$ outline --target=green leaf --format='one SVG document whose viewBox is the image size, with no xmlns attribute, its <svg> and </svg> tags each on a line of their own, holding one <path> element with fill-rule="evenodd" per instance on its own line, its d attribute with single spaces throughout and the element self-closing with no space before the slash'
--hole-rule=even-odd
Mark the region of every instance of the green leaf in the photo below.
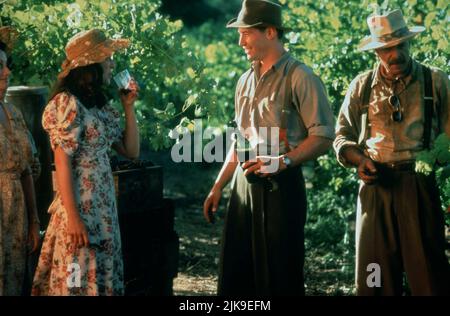
<svg viewBox="0 0 450 316">
<path fill-rule="evenodd" d="M 447 0 L 438 0 L 436 7 L 438 9 L 446 9 L 448 7 L 449 3 Z"/>
<path fill-rule="evenodd" d="M 437 15 L 437 13 L 436 12 L 432 12 L 428 14 L 427 15 L 424 22 L 426 28 L 430 28 L 430 27 L 434 21 Z"/>
</svg>

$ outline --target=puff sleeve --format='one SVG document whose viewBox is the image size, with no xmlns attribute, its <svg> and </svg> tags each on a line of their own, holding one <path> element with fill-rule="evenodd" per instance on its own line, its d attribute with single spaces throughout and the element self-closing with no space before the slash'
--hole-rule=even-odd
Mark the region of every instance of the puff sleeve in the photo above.
<svg viewBox="0 0 450 316">
<path fill-rule="evenodd" d="M 65 92 L 58 94 L 49 102 L 44 111 L 42 119 L 42 125 L 49 135 L 51 147 L 54 151 L 59 146 L 67 155 L 72 156 L 77 152 L 79 145 L 81 130 L 81 123 L 80 110 L 76 98 L 72 95 Z"/>
</svg>

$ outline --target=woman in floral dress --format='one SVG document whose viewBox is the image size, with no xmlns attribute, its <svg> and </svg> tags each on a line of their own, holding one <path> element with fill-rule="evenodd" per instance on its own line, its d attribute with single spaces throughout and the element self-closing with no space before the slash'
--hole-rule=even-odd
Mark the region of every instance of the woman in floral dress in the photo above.
<svg viewBox="0 0 450 316">
<path fill-rule="evenodd" d="M 76 34 L 66 46 L 66 60 L 63 65 L 55 91 L 44 112 L 42 121 L 44 129 L 48 132 L 55 159 L 57 189 L 55 198 L 49 209 L 51 215 L 34 279 L 32 291 L 32 295 L 124 295 L 123 268 L 120 234 L 114 189 L 114 182 L 107 152 L 112 147 L 119 153 L 131 159 L 139 156 L 139 138 L 134 110 L 134 103 L 138 95 L 137 86 L 134 80 L 129 86 L 130 93 L 119 93 L 125 114 L 125 131 L 120 129 L 118 112 L 110 106 L 104 92 L 104 87 L 109 85 L 114 64 L 111 58 L 114 51 L 127 47 L 128 39 L 107 39 L 102 31 L 95 29 Z"/>
<path fill-rule="evenodd" d="M 38 161 L 34 159 L 31 137 L 20 112 L 11 105 L 7 104 L 4 100 L 8 86 L 8 78 L 10 74 L 9 63 L 10 59 L 6 54 L 12 47 L 13 37 L 16 32 L 9 27 L 0 27 L 0 34 L 0 295 L 15 295 L 28 294 L 23 292 L 27 267 L 27 257 L 29 250 L 34 251 L 38 248 L 39 236 L 39 223 L 36 206 L 33 181 L 31 169 Z M 29 243 L 30 249 L 26 250 Z"/>
</svg>

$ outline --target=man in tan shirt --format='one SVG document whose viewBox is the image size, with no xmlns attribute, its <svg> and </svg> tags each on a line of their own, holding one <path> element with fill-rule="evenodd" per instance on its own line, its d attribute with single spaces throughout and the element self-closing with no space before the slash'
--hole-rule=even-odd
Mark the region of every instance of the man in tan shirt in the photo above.
<svg viewBox="0 0 450 316">
<path fill-rule="evenodd" d="M 334 121 L 324 85 L 311 69 L 297 61 L 285 50 L 281 39 L 284 28 L 281 24 L 281 6 L 268 1 L 258 0 L 245 0 L 238 18 L 229 22 L 228 27 L 237 28 L 240 36 L 239 42 L 252 66 L 238 81 L 235 98 L 235 120 L 241 135 L 247 139 L 257 156 L 256 161 L 248 161 L 239 165 L 235 148 L 231 149 L 215 183 L 204 204 L 204 214 L 208 220 L 217 209 L 224 186 L 233 178 L 231 195 L 225 222 L 220 263 L 218 295 L 304 295 L 303 265 L 304 259 L 304 227 L 306 215 L 306 201 L 305 188 L 300 165 L 324 153 L 331 147 L 334 136 Z M 252 181 L 252 176 L 260 179 Z"/>
<path fill-rule="evenodd" d="M 334 146 L 339 162 L 346 167 L 356 167 L 361 181 L 357 210 L 356 253 L 356 283 L 358 295 L 401 295 L 403 291 L 403 273 L 405 273 L 412 295 L 436 295 L 449 294 L 450 278 L 449 264 L 445 254 L 444 219 L 434 175 L 415 174 L 415 158 L 419 152 L 430 147 L 438 134 L 445 133 L 450 136 L 449 97 L 449 81 L 447 75 L 438 69 L 429 69 L 410 57 L 409 40 L 425 29 L 421 27 L 407 28 L 400 10 L 395 10 L 384 15 L 371 15 L 367 20 L 371 34 L 360 43 L 360 51 L 374 50 L 380 61 L 375 69 L 358 76 L 351 83 L 340 112 L 338 119 Z"/>
</svg>

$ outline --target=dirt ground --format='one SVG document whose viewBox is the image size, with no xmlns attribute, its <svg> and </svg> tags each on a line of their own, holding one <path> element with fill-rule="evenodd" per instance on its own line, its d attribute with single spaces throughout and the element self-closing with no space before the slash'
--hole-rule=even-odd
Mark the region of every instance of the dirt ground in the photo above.
<svg viewBox="0 0 450 316">
<path fill-rule="evenodd" d="M 216 222 L 212 224 L 207 223 L 203 217 L 202 210 L 203 202 L 220 169 L 221 164 L 183 163 L 174 163 L 170 158 L 170 151 L 165 153 L 149 154 L 147 158 L 156 164 L 164 166 L 164 197 L 173 199 L 175 203 L 175 229 L 180 239 L 178 276 L 174 280 L 173 290 L 175 295 L 215 295 L 217 288 L 218 265 L 220 249 L 220 242 L 223 226 L 224 213 L 229 194 L 229 188 L 225 189 Z M 338 263 L 330 262 L 326 255 L 314 250 L 307 252 L 305 260 L 306 295 L 351 295 L 354 289 L 352 283 L 352 272 L 341 268 Z"/>
<path fill-rule="evenodd" d="M 221 164 L 183 163 L 174 163 L 170 157 L 170 152 L 149 154 L 146 158 L 158 165 L 163 166 L 164 180 L 164 197 L 173 199 L 175 204 L 175 230 L 179 236 L 180 245 L 179 254 L 178 274 L 173 283 L 174 295 L 205 296 L 215 295 L 217 288 L 218 265 L 220 248 L 220 240 L 223 227 L 224 212 L 229 195 L 229 188 L 225 189 L 215 225 L 207 223 L 203 217 L 202 210 L 203 202 L 220 169 Z M 327 295 L 333 296 L 354 295 L 353 274 L 353 267 L 347 266 L 340 262 L 325 249 L 307 249 L 305 260 L 305 277 L 306 295 L 322 296 Z"/>
</svg>

